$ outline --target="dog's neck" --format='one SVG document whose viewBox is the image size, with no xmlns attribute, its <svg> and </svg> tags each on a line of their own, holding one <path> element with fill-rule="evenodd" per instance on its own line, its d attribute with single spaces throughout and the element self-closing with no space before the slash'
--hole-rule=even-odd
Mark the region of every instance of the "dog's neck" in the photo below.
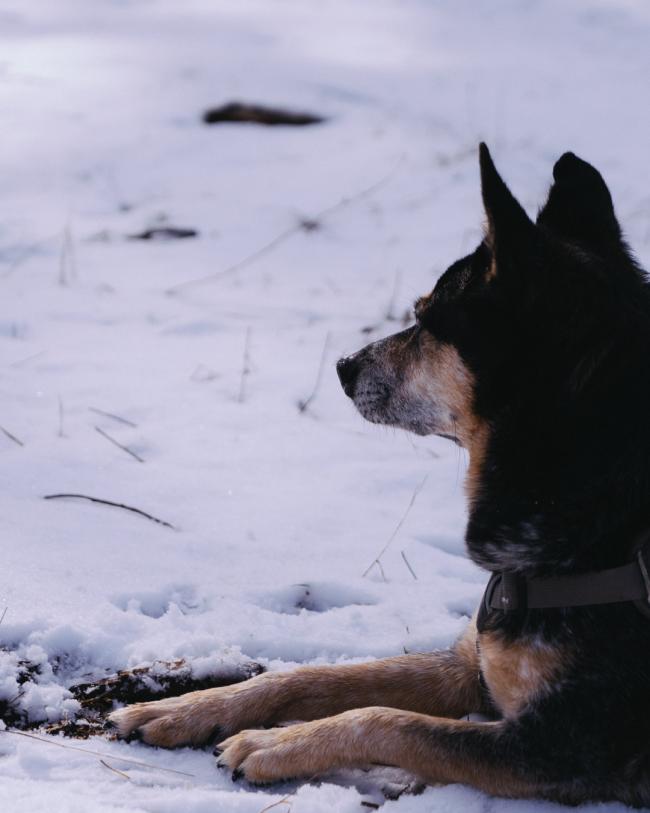
<svg viewBox="0 0 650 813">
<path fill-rule="evenodd" d="M 598 421 L 588 414 L 579 427 L 574 416 L 563 425 L 558 418 L 536 436 L 528 432 L 530 420 L 517 421 L 510 415 L 506 426 L 484 424 L 467 444 L 470 457 L 466 485 L 469 501 L 469 516 L 466 539 L 470 557 L 486 569 L 524 573 L 529 576 L 582 572 L 616 566 L 628 561 L 638 534 L 650 526 L 650 426 L 644 410 L 637 406 L 636 414 L 621 414 L 615 406 L 602 420 L 603 432 L 595 432 Z M 625 434 L 613 431 L 623 420 L 625 424 Z"/>
</svg>

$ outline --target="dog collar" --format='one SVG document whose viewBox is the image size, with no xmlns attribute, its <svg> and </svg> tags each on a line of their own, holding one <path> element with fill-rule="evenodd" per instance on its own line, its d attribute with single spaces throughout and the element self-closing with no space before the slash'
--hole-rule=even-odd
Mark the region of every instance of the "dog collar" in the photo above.
<svg viewBox="0 0 650 813">
<path fill-rule="evenodd" d="M 496 572 L 492 574 L 484 593 L 479 615 L 479 631 L 487 614 L 497 610 L 505 613 L 533 609 L 563 608 L 633 602 L 640 611 L 650 617 L 650 551 L 645 548 L 638 551 L 636 558 L 633 562 L 615 568 L 576 575 L 532 578 L 509 572 Z"/>
</svg>

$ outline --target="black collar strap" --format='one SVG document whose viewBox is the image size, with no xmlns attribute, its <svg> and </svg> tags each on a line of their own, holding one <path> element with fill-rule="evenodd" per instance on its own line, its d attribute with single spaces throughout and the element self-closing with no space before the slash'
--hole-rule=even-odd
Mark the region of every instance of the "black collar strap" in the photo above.
<svg viewBox="0 0 650 813">
<path fill-rule="evenodd" d="M 636 606 L 642 611 L 650 612 L 650 551 L 646 548 L 638 552 L 636 561 L 616 568 L 577 575 L 542 578 L 528 578 L 522 575 L 504 572 L 494 573 L 487 586 L 483 600 L 483 608 L 485 612 L 495 611 L 508 612 L 517 610 L 559 608 L 608 604 L 623 602 L 636 602 Z"/>
</svg>

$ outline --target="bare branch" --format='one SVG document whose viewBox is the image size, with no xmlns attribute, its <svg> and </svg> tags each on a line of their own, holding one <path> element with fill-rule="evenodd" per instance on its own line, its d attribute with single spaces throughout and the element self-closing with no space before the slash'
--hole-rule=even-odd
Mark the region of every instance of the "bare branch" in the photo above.
<svg viewBox="0 0 650 813">
<path fill-rule="evenodd" d="M 86 500 L 91 502 L 115 507 L 138 514 L 156 523 L 177 531 L 175 526 L 168 522 L 160 519 L 146 512 L 134 507 L 129 506 L 125 504 L 81 494 L 73 493 L 61 493 L 59 494 L 45 495 L 44 499 L 48 500 L 59 499 L 77 499 Z"/>
</svg>

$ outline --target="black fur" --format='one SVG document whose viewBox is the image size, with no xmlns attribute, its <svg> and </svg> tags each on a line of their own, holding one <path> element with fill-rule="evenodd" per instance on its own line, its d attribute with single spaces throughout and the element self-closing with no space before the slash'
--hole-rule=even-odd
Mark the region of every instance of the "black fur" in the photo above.
<svg viewBox="0 0 650 813">
<path fill-rule="evenodd" d="M 531 576 L 592 571 L 631 562 L 639 535 L 650 526 L 650 291 L 647 280 L 624 243 L 607 186 L 595 168 L 568 152 L 555 164 L 553 187 L 534 224 L 498 176 L 487 148 L 481 147 L 481 172 L 488 227 L 486 238 L 473 254 L 454 264 L 440 279 L 418 321 L 438 339 L 454 345 L 476 378 L 475 412 L 490 425 L 489 444 L 467 528 L 467 545 L 472 558 L 487 569 L 515 571 Z M 563 787 L 567 800 L 619 798 L 633 805 L 650 804 L 650 621 L 629 604 L 491 615 L 487 627 L 512 640 L 531 635 L 567 649 L 571 661 L 561 687 L 520 719 L 508 749 L 513 760 L 521 759 L 545 781 Z"/>
</svg>

